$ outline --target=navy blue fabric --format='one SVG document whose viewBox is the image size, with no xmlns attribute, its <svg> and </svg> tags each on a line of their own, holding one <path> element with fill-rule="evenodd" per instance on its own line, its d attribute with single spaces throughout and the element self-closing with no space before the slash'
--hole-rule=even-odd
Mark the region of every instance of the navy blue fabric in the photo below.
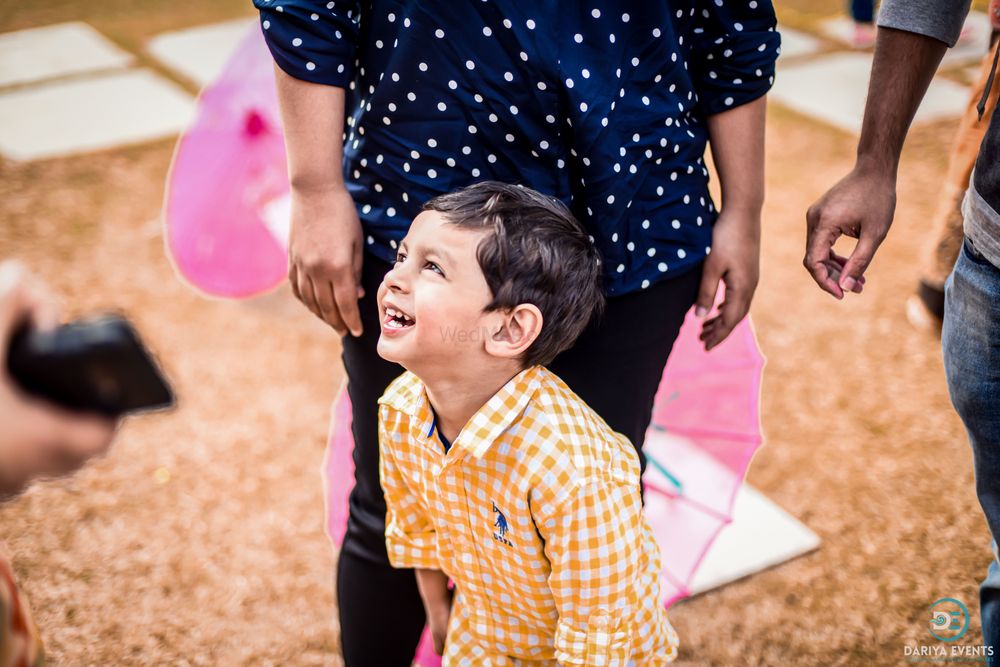
<svg viewBox="0 0 1000 667">
<path fill-rule="evenodd" d="M 780 43 L 772 3 L 767 0 L 683 0 L 676 2 L 590 0 L 586 3 L 566 0 L 372 0 L 368 2 L 297 0 L 255 0 L 266 41 L 278 65 L 294 78 L 348 89 L 344 161 L 345 178 L 362 221 L 368 251 L 388 262 L 423 202 L 436 195 L 486 178 L 524 184 L 562 199 L 588 229 L 604 260 L 606 290 L 610 295 L 634 292 L 699 265 L 708 253 L 717 212 L 708 190 L 708 171 L 703 160 L 707 139 L 706 117 L 752 101 L 770 90 Z"/>
<path fill-rule="evenodd" d="M 450 442 L 436 426 L 437 420 L 436 412 L 432 410 L 433 417 L 431 426 L 428 433 L 428 437 L 432 436 L 437 429 L 438 440 L 439 439 L 443 447 L 445 454 L 449 451 L 451 444 Z"/>
</svg>

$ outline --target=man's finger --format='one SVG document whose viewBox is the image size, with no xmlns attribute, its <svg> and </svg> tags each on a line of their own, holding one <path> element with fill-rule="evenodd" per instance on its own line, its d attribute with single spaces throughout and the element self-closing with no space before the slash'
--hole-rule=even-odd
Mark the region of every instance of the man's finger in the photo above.
<svg viewBox="0 0 1000 667">
<path fill-rule="evenodd" d="M 830 254 L 830 266 L 835 267 L 838 274 L 842 271 L 844 266 L 847 262 L 848 258 L 840 255 L 831 249 Z M 863 284 L 867 281 L 863 274 L 858 280 L 858 283 Z M 837 279 L 839 280 L 839 275 Z"/>
<path fill-rule="evenodd" d="M 826 263 L 829 275 L 832 280 L 839 282 L 841 275 L 843 264 L 833 260 L 831 260 Z M 855 293 L 861 293 L 866 280 L 863 275 L 856 283 L 851 291 Z M 843 262 L 847 262 L 845 258 Z"/>
<path fill-rule="evenodd" d="M 847 290 L 852 290 L 866 271 L 880 243 L 878 239 L 868 234 L 862 234 L 858 242 L 843 268 L 838 282 L 841 288 Z"/>
<path fill-rule="evenodd" d="M 810 223 L 810 227 L 807 237 L 807 249 L 803 264 L 818 285 L 823 289 L 839 299 L 843 298 L 843 291 L 837 282 L 830 277 L 826 262 L 829 258 L 834 244 L 840 235 L 840 231 L 833 227 Z M 810 215 L 818 215 L 811 208 Z"/>
</svg>

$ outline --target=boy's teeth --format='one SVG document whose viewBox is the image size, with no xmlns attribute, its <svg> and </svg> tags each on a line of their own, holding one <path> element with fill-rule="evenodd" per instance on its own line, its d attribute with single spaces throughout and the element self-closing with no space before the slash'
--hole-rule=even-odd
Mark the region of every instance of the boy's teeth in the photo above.
<svg viewBox="0 0 1000 667">
<path fill-rule="evenodd" d="M 397 315 L 396 311 L 392 308 L 386 308 L 386 313 L 390 316 L 394 317 Z"/>
</svg>

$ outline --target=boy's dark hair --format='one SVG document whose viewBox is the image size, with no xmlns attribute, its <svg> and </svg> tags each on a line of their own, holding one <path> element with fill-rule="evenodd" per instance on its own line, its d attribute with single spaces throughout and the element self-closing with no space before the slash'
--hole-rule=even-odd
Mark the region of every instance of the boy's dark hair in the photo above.
<svg viewBox="0 0 1000 667">
<path fill-rule="evenodd" d="M 493 297 L 486 311 L 509 309 L 528 302 L 539 308 L 543 317 L 543 327 L 538 337 L 526 352 L 523 361 L 526 366 L 549 363 L 561 352 L 571 346 L 592 319 L 600 315 L 604 307 L 599 254 L 584 229 L 561 201 L 525 187 L 493 181 L 485 181 L 433 198 L 422 209 L 440 212 L 448 222 L 463 228 L 491 231 L 478 245 L 477 258 Z"/>
</svg>

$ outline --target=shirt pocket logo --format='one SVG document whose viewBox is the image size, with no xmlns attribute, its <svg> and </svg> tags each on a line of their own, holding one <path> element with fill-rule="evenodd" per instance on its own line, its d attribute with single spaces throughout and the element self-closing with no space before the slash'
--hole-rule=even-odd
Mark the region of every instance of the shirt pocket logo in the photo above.
<svg viewBox="0 0 1000 667">
<path fill-rule="evenodd" d="M 497 506 L 493 501 L 493 511 L 496 515 L 496 519 L 493 525 L 494 530 L 493 535 L 494 540 L 509 547 L 513 547 L 513 545 L 507 537 L 509 530 L 508 522 L 506 516 Z"/>
</svg>

